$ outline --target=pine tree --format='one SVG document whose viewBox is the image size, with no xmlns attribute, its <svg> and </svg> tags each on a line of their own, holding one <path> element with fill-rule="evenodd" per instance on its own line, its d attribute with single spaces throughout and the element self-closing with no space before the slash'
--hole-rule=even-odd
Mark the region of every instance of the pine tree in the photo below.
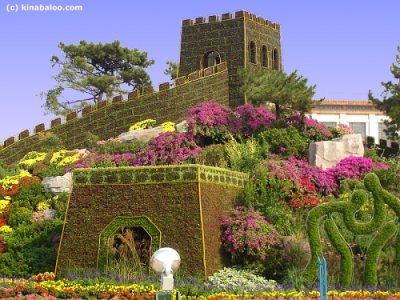
<svg viewBox="0 0 400 300">
<path fill-rule="evenodd" d="M 147 52 L 142 52 L 137 49 L 131 49 L 121 46 L 119 41 L 104 44 L 100 43 L 96 44 L 82 41 L 77 45 L 60 43 L 59 46 L 64 56 L 64 60 L 54 55 L 51 59 L 52 67 L 60 67 L 60 71 L 54 78 L 58 86 L 40 94 L 45 101 L 44 107 L 46 111 L 58 115 L 65 115 L 74 110 L 79 110 L 89 104 L 95 104 L 105 98 L 110 99 L 115 95 L 124 92 L 123 86 L 129 86 L 134 89 L 143 87 L 151 84 L 149 75 L 145 72 L 145 68 L 153 64 L 154 60 L 147 60 Z M 83 94 L 83 98 L 62 101 L 63 93 L 67 90 L 71 90 L 79 92 L 78 94 Z"/>
<path fill-rule="evenodd" d="M 307 79 L 302 76 L 298 76 L 296 70 L 288 75 L 282 71 L 272 70 L 255 70 L 243 69 L 238 72 L 242 83 L 242 90 L 248 98 L 250 102 L 257 105 L 267 103 L 265 102 L 273 103 L 275 107 L 275 113 L 278 120 L 283 112 L 298 111 L 304 115 L 305 113 L 310 111 L 314 103 L 313 101 L 313 97 L 315 93 L 315 85 L 311 86 L 307 86 Z"/>
</svg>

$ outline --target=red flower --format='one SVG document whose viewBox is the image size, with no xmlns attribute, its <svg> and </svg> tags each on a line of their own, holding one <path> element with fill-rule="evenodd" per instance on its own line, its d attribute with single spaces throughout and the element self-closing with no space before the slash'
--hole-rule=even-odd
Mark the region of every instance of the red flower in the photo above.
<svg viewBox="0 0 400 300">
<path fill-rule="evenodd" d="M 3 188 L 3 187 L 0 183 L 0 195 L 5 196 L 14 196 L 17 192 L 20 187 L 20 185 L 18 184 L 13 185 L 8 189 Z"/>
<path fill-rule="evenodd" d="M 7 222 L 5 218 L 3 217 L 5 216 L 0 215 L 0 227 L 2 227 L 2 226 L 7 224 Z"/>
</svg>

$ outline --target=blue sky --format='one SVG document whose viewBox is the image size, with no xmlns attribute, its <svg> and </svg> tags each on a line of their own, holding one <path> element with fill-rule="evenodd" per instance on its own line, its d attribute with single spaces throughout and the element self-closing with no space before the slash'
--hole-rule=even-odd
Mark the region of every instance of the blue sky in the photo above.
<svg viewBox="0 0 400 300">
<path fill-rule="evenodd" d="M 61 41 L 67 44 L 86 40 L 90 42 L 109 42 L 120 39 L 122 45 L 148 52 L 148 57 L 156 61 L 148 70 L 154 85 L 169 80 L 163 73 L 167 60 L 179 61 L 181 21 L 185 19 L 237 11 L 243 9 L 280 24 L 284 71 L 289 72 L 296 70 L 309 80 L 309 84 L 316 84 L 316 97 L 337 100 L 366 100 L 369 88 L 378 96 L 382 91 L 381 81 L 391 80 L 390 66 L 395 60 L 396 48 L 400 43 L 398 16 L 400 9 L 400 0 L 367 1 L 355 0 L 318 1 L 292 0 L 257 1 L 221 0 L 184 1 L 86 0 L 41 1 L 31 0 L 0 0 L 0 141 L 17 134 L 24 129 L 32 129 L 37 123 L 45 122 L 46 128 L 55 115 L 45 115 L 39 93 L 54 87 L 55 83 L 52 77 L 57 73 L 51 68 L 50 59 L 52 55 L 61 55 L 57 46 Z M 43 12 L 21 11 L 21 4 L 30 5 L 83 5 L 83 12 Z M 7 6 L 19 4 L 19 12 L 7 12 Z"/>
</svg>

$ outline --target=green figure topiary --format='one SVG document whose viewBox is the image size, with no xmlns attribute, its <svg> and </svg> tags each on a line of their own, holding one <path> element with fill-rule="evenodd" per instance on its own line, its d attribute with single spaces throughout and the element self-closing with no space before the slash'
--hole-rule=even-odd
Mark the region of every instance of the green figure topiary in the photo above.
<svg viewBox="0 0 400 300">
<path fill-rule="evenodd" d="M 323 257 L 319 226 L 321 220 L 325 219 L 324 227 L 331 242 L 341 257 L 340 268 L 340 284 L 344 287 L 350 286 L 352 279 L 353 264 L 351 249 L 345 240 L 342 236 L 331 216 L 333 212 L 341 215 L 345 225 L 349 231 L 356 235 L 375 234 L 367 251 L 367 257 L 364 276 L 364 284 L 373 286 L 377 286 L 377 265 L 379 256 L 382 249 L 388 240 L 398 233 L 400 228 L 398 221 L 400 217 L 400 200 L 392 194 L 382 188 L 378 178 L 375 174 L 371 173 L 365 176 L 364 180 L 364 184 L 367 191 L 371 192 L 373 198 L 374 214 L 372 219 L 368 222 L 363 223 L 359 222 L 354 218 L 355 214 L 366 202 L 368 198 L 368 193 L 364 190 L 358 190 L 354 191 L 350 198 L 350 201 L 342 201 L 322 204 L 312 209 L 309 213 L 307 220 L 307 231 L 312 257 L 305 271 L 306 278 L 310 281 L 314 281 L 317 277 L 318 265 L 318 257 Z M 383 224 L 385 220 L 385 204 L 391 208 L 396 213 L 397 219 Z M 396 254 L 395 263 L 400 267 L 400 234 L 397 234 L 395 249 Z"/>
</svg>

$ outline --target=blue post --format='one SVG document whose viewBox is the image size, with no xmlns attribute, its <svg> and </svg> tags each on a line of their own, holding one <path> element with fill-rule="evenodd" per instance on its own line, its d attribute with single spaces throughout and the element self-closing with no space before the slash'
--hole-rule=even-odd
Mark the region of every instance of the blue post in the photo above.
<svg viewBox="0 0 400 300">
<path fill-rule="evenodd" d="M 327 266 L 325 257 L 322 257 L 322 260 L 319 256 L 318 259 L 319 268 L 320 288 L 320 300 L 327 300 L 327 289 L 328 291 L 327 282 Z"/>
</svg>

